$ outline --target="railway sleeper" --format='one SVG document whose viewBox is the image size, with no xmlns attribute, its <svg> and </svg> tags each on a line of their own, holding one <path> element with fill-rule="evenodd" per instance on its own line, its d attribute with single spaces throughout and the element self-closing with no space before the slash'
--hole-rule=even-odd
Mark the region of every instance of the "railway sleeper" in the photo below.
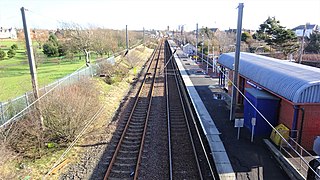
<svg viewBox="0 0 320 180">
<path fill-rule="evenodd" d="M 134 121 L 130 121 L 130 123 L 128 124 L 133 125 L 144 125 L 145 119 L 135 119 Z"/>
<path fill-rule="evenodd" d="M 174 136 L 174 135 L 179 136 L 180 139 L 180 136 L 184 135 L 187 133 L 188 133 L 186 129 L 174 129 L 172 130 L 171 131 L 171 135 Z"/>
<path fill-rule="evenodd" d="M 132 150 L 135 150 L 139 148 L 140 146 L 140 141 L 139 144 L 134 144 L 136 145 L 130 144 L 132 145 L 128 144 L 122 144 L 121 147 L 124 148 Z"/>
<path fill-rule="evenodd" d="M 142 133 L 143 132 L 143 128 L 136 129 L 134 128 L 129 128 L 127 131 L 128 135 L 130 135 L 132 133 Z"/>
<path fill-rule="evenodd" d="M 136 125 L 132 124 L 129 126 L 129 129 L 142 129 L 143 131 L 144 127 L 144 124 L 140 124 Z"/>
<path fill-rule="evenodd" d="M 132 178 L 120 178 L 112 177 L 108 177 L 108 180 L 132 180 Z"/>
<path fill-rule="evenodd" d="M 115 162 L 114 164 L 115 169 L 117 167 L 115 166 L 122 167 L 134 167 L 136 165 L 135 161 L 132 161 L 132 163 Z"/>
<path fill-rule="evenodd" d="M 123 149 L 119 150 L 119 152 L 127 155 L 131 155 L 131 156 L 135 155 L 140 151 L 136 150 L 131 151 L 129 150 L 121 150 Z"/>
<path fill-rule="evenodd" d="M 132 118 L 132 119 L 135 118 L 144 118 L 146 116 L 147 112 L 147 110 L 143 110 L 143 112 L 136 113 L 138 112 L 133 113 Z"/>
<path fill-rule="evenodd" d="M 136 157 L 124 157 L 118 156 L 117 159 L 122 160 L 136 160 Z"/>
<path fill-rule="evenodd" d="M 142 131 L 135 132 L 131 132 L 127 131 L 126 134 L 125 138 L 132 136 L 141 136 L 142 132 Z"/>
<path fill-rule="evenodd" d="M 124 139 L 127 140 L 136 141 L 140 141 L 141 139 L 141 135 L 137 136 L 125 136 Z"/>
<path fill-rule="evenodd" d="M 129 170 L 122 170 L 112 169 L 111 172 L 110 176 L 113 177 L 111 176 L 116 177 L 118 176 L 119 178 L 122 178 L 120 177 L 119 176 L 121 176 L 123 177 L 123 175 L 128 175 L 128 177 L 130 177 L 130 173 L 133 171 Z"/>
<path fill-rule="evenodd" d="M 183 119 L 184 119 L 184 116 L 182 112 L 178 111 L 170 111 L 170 118 Z"/>
</svg>

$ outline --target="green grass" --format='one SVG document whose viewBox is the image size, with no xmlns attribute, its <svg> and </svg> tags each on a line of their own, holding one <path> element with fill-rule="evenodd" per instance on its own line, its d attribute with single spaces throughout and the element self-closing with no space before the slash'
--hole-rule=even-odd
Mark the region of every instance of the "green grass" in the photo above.
<svg viewBox="0 0 320 180">
<path fill-rule="evenodd" d="M 31 91 L 32 88 L 31 83 L 31 78 L 29 68 L 29 64 L 25 63 L 15 65 L 6 67 L 0 70 L 0 101 L 5 101 L 23 94 L 28 91 Z M 82 61 L 77 61 L 75 62 L 63 62 L 59 64 L 49 63 L 40 65 L 37 70 L 38 76 L 38 82 L 40 87 L 41 87 L 67 75 L 73 72 L 83 65 L 85 63 Z"/>
<path fill-rule="evenodd" d="M 8 100 L 24 94 L 26 92 L 32 90 L 31 78 L 27 57 L 25 54 L 25 49 L 19 49 L 18 49 L 15 57 L 11 59 L 0 60 L 0 102 L 6 101 Z M 78 57 L 74 57 L 73 61 L 65 59 L 57 61 L 58 57 L 48 58 L 45 57 L 42 63 L 38 66 L 37 70 L 39 87 L 43 87 L 43 86 L 48 84 L 73 72 L 79 68 L 84 65 L 84 57 L 80 61 Z M 12 44 L 17 43 L 19 48 L 23 48 L 23 46 L 19 45 L 20 42 L 10 41 L 0 41 L 0 46 L 7 46 L 9 49 Z M 93 63 L 96 57 L 93 55 L 91 59 Z M 6 49 L 8 48 L 1 47 L 1 49 Z"/>
</svg>

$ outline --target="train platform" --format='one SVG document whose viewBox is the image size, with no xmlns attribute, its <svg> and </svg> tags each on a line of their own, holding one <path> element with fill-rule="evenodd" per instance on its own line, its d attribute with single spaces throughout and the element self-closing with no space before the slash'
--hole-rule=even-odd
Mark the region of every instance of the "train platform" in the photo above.
<svg viewBox="0 0 320 180">
<path fill-rule="evenodd" d="M 269 151 L 262 138 L 255 137 L 253 142 L 251 142 L 251 135 L 249 131 L 244 128 L 241 129 L 240 137 L 239 141 L 237 138 L 237 128 L 234 127 L 234 122 L 229 120 L 229 106 L 227 97 L 221 98 L 214 96 L 218 93 L 222 93 L 222 90 L 218 86 L 218 77 L 216 77 L 209 68 L 209 74 L 206 73 L 206 66 L 204 66 L 200 63 L 196 63 L 187 56 L 178 48 L 174 56 L 174 58 L 179 68 L 180 73 L 185 84 L 191 100 L 195 108 L 197 115 L 201 122 L 202 127 L 208 140 L 217 171 L 219 175 L 220 179 L 270 179 L 275 180 L 290 179 L 275 159 L 270 151 Z M 170 41 L 171 47 L 172 50 L 176 48 L 172 41 Z"/>
</svg>

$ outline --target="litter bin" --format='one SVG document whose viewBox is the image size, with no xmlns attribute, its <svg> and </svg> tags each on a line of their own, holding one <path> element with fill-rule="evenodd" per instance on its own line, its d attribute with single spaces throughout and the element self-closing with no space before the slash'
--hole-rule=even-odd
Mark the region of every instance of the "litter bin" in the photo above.
<svg viewBox="0 0 320 180">
<path fill-rule="evenodd" d="M 315 176 L 317 175 L 312 171 L 312 169 L 316 172 L 317 172 L 318 175 L 320 175 L 319 172 L 320 174 L 319 170 L 320 166 L 320 157 L 316 158 L 310 161 L 309 164 L 310 166 L 307 173 L 307 180 L 319 180 L 320 178 L 317 177 L 319 176 Z"/>
</svg>

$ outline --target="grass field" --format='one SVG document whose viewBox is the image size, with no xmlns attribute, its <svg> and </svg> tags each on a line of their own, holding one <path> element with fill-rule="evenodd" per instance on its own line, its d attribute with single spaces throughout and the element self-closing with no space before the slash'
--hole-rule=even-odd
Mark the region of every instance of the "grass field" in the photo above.
<svg viewBox="0 0 320 180">
<path fill-rule="evenodd" d="M 28 91 L 31 91 L 32 87 L 31 83 L 31 79 L 27 57 L 25 54 L 25 50 L 23 45 L 21 42 L 13 41 L 0 41 L 0 45 L 1 49 L 7 51 L 12 44 L 18 44 L 19 48 L 15 57 L 11 59 L 0 60 L 0 102 L 6 101 L 21 95 Z M 67 75 L 75 71 L 80 67 L 84 65 L 84 57 L 81 61 L 77 58 L 71 61 L 66 59 L 62 60 L 57 60 L 57 58 L 45 58 L 43 63 L 39 64 L 37 69 L 39 86 L 41 87 Z M 97 58 L 93 56 L 92 59 L 92 63 Z"/>
</svg>

